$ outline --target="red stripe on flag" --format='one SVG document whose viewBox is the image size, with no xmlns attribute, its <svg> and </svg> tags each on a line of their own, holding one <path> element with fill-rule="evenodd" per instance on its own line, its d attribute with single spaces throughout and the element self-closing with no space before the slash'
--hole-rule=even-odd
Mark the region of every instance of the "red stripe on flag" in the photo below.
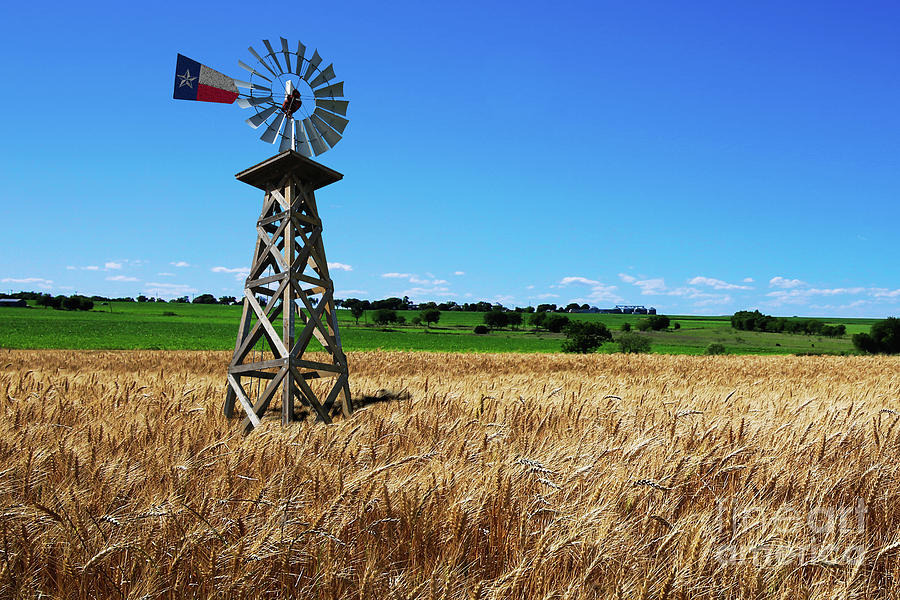
<svg viewBox="0 0 900 600">
<path fill-rule="evenodd" d="M 225 103 L 232 104 L 238 97 L 238 93 L 201 84 L 198 84 L 197 100 L 199 101 Z"/>
</svg>

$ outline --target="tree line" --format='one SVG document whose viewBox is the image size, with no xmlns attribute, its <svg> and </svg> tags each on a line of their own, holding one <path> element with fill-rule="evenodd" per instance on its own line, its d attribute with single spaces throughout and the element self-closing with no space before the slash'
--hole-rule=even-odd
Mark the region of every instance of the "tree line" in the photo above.
<svg viewBox="0 0 900 600">
<path fill-rule="evenodd" d="M 842 324 L 836 325 L 828 325 L 816 319 L 791 319 L 762 314 L 758 309 L 754 311 L 737 311 L 731 318 L 732 327 L 739 330 L 775 333 L 803 334 L 830 337 L 839 337 L 846 334 L 846 326 Z"/>
</svg>

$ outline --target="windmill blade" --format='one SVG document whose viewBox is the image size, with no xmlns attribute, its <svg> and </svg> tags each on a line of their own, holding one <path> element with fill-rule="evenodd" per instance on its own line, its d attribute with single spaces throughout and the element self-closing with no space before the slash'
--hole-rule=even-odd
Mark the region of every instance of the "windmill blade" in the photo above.
<svg viewBox="0 0 900 600">
<path fill-rule="evenodd" d="M 283 72 L 283 70 L 278 60 L 277 56 L 270 43 L 269 40 L 263 40 L 264 45 L 265 45 L 269 52 L 267 56 L 271 58 L 274 62 L 278 69 Z"/>
<path fill-rule="evenodd" d="M 310 157 L 312 153 L 310 144 L 306 137 L 302 123 L 300 120 L 293 120 L 294 130 L 294 149 L 302 155 L 306 157 Z"/>
<path fill-rule="evenodd" d="M 279 107 L 273 104 L 273 105 L 267 108 L 256 114 L 256 115 L 245 120 L 249 125 L 255 129 L 257 128 L 269 118 Z"/>
<path fill-rule="evenodd" d="M 329 98 L 333 99 L 344 95 L 343 90 L 343 82 L 339 82 L 313 91 L 315 98 Z"/>
<path fill-rule="evenodd" d="M 290 117 L 286 121 L 281 138 L 281 142 L 279 148 L 279 153 L 289 149 L 292 149 L 293 143 L 294 119 Z"/>
<path fill-rule="evenodd" d="M 263 91 L 271 93 L 271 89 L 267 87 L 252 83 L 240 80 L 234 80 L 236 86 L 239 87 L 250 89 Z"/>
<path fill-rule="evenodd" d="M 317 115 L 313 114 L 310 118 L 313 124 L 316 129 L 331 148 L 341 140 L 341 135 L 332 129 L 321 119 Z"/>
<path fill-rule="evenodd" d="M 242 108 L 247 108 L 267 103 L 274 103 L 273 98 L 270 96 L 266 97 L 254 97 L 240 98 L 235 102 Z"/>
<path fill-rule="evenodd" d="M 342 117 L 335 115 L 317 107 L 313 114 L 318 117 L 339 133 L 343 133 L 349 121 Z"/>
<path fill-rule="evenodd" d="M 324 71 L 320 72 L 320 74 L 309 84 L 311 88 L 316 88 L 322 85 L 328 81 L 336 78 L 333 68 L 333 63 L 328 65 Z"/>
<path fill-rule="evenodd" d="M 303 74 L 303 79 L 308 82 L 310 78 L 321 62 L 322 58 L 318 54 L 317 49 L 315 49 L 313 57 L 309 61 L 309 65 L 304 75 Z"/>
<path fill-rule="evenodd" d="M 278 73 L 275 72 L 269 65 L 255 50 L 251 45 L 248 49 L 254 57 L 256 57 L 260 64 L 271 73 L 274 77 L 278 78 Z"/>
<path fill-rule="evenodd" d="M 320 135 L 313 125 L 309 118 L 303 120 L 303 125 L 312 148 L 316 156 L 317 156 L 327 151 L 327 147 L 323 141 Z"/>
<path fill-rule="evenodd" d="M 317 99 L 315 101 L 316 106 L 341 115 L 346 115 L 349 101 L 325 99 Z"/>
<path fill-rule="evenodd" d="M 282 52 L 286 65 L 285 72 L 291 72 L 290 53 L 287 40 L 283 37 L 280 37 L 282 48 Z"/>
<path fill-rule="evenodd" d="M 277 136 L 282 124 L 285 120 L 286 115 L 282 112 L 280 112 L 259 139 L 268 143 L 274 143 L 275 137 Z"/>
<path fill-rule="evenodd" d="M 238 63 L 240 67 L 246 70 L 252 74 L 265 80 L 271 82 L 272 80 L 256 71 L 254 68 L 248 65 L 242 61 L 238 59 Z"/>
<path fill-rule="evenodd" d="M 295 72 L 298 76 L 301 75 L 301 69 L 304 61 L 305 55 L 305 46 L 302 42 L 298 41 L 297 57 L 296 59 Z"/>
</svg>

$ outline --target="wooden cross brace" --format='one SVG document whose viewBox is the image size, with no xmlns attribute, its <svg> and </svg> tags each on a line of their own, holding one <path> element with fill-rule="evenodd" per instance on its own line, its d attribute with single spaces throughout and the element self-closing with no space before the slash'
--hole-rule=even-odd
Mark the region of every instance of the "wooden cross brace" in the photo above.
<svg viewBox="0 0 900 600">
<path fill-rule="evenodd" d="M 322 236 L 322 224 L 318 214 L 314 190 L 339 179 L 340 175 L 292 151 L 286 151 L 237 175 L 239 179 L 266 191 L 256 229 L 257 237 L 249 274 L 245 283 L 242 315 L 233 356 L 226 373 L 228 385 L 224 407 L 225 416 L 233 417 L 237 403 L 244 412 L 243 429 L 247 433 L 257 426 L 273 399 L 280 398 L 283 425 L 297 419 L 294 408 L 297 401 L 321 422 L 330 423 L 334 406 L 337 401 L 344 416 L 351 414 L 348 363 L 342 349 L 334 303 L 334 286 L 329 274 Z M 314 336 L 330 358 L 330 362 L 314 361 L 303 357 Z M 307 381 L 316 379 L 330 380 L 324 391 L 316 392 Z"/>
</svg>

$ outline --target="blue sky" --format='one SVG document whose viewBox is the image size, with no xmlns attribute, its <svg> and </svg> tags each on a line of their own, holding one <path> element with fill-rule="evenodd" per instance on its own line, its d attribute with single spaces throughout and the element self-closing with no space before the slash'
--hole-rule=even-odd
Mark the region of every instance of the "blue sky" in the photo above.
<svg viewBox="0 0 900 600">
<path fill-rule="evenodd" d="M 900 312 L 900 272 L 896 258 L 900 141 L 900 5 L 888 2 L 633 2 L 372 2 L 304 3 L 283 4 L 183 3 L 177 9 L 154 3 L 16 3 L 5 8 L 0 34 L 8 92 L 0 171 L 0 289 L 117 295 L 240 294 L 242 274 L 249 265 L 262 193 L 233 179 L 234 174 L 276 153 L 242 121 L 249 115 L 236 106 L 172 100 L 176 52 L 240 79 L 244 73 L 237 65 L 262 38 L 300 40 L 333 63 L 351 101 L 344 141 L 318 159 L 346 177 L 317 194 L 338 298 L 408 295 L 415 300 L 496 300 L 508 305 L 579 302 L 645 304 L 671 314 L 726 314 L 749 307 L 780 315 L 886 316 Z"/>
</svg>

